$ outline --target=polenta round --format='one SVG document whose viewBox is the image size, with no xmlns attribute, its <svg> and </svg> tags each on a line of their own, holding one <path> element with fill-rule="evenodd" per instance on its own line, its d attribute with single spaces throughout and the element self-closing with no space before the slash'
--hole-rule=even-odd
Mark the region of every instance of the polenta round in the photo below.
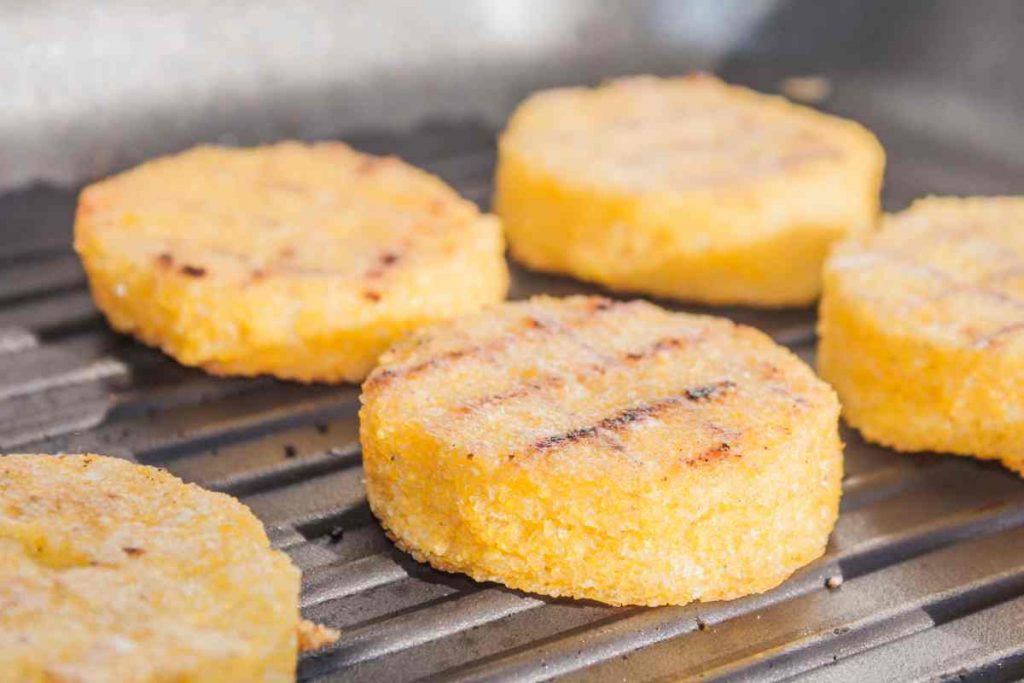
<svg viewBox="0 0 1024 683">
<path fill-rule="evenodd" d="M 1019 473 L 1024 473 L 1024 198 L 931 198 L 915 202 L 907 211 L 887 217 L 880 232 L 839 245 L 825 266 L 825 285 L 819 320 L 819 366 L 823 377 L 835 387 L 841 399 L 845 419 L 871 440 L 903 451 L 934 451 L 999 460 Z"/>
<path fill-rule="evenodd" d="M 47 682 L 133 683 L 146 681 L 265 682 L 294 681 L 297 653 L 299 572 L 282 553 L 271 550 L 261 524 L 240 502 L 184 483 L 165 472 L 102 456 L 0 455 L 0 681 Z"/>
<path fill-rule="evenodd" d="M 537 593 L 593 599 L 613 604 L 659 605 L 726 599 L 767 590 L 822 553 L 837 516 L 843 458 L 837 430 L 839 407 L 834 394 L 803 362 L 759 332 L 716 317 L 669 313 L 645 302 L 617 303 L 598 298 L 541 298 L 488 309 L 416 332 L 390 349 L 364 385 L 360 428 L 369 505 L 399 546 L 435 567 Z"/>
<path fill-rule="evenodd" d="M 874 136 L 857 124 L 698 74 L 680 78 L 637 77 L 610 82 L 595 89 L 569 88 L 546 91 L 530 96 L 514 113 L 500 139 L 495 208 L 504 224 L 512 255 L 531 268 L 572 275 L 617 290 L 712 304 L 740 304 L 771 307 L 806 305 L 817 299 L 820 289 L 820 269 L 829 245 L 838 238 L 870 229 L 877 218 L 885 153 Z"/>
<path fill-rule="evenodd" d="M 269 374 L 302 381 L 360 381 L 392 341 L 416 326 L 473 310 L 504 298 L 508 279 L 500 227 L 495 218 L 483 215 L 439 179 L 395 159 L 367 156 L 339 143 L 286 143 L 250 149 L 203 147 L 151 162 L 88 187 L 81 194 L 75 224 L 75 245 L 85 267 L 96 303 L 116 329 L 162 349 L 184 364 L 199 366 L 215 374 L 242 375 Z"/>
</svg>

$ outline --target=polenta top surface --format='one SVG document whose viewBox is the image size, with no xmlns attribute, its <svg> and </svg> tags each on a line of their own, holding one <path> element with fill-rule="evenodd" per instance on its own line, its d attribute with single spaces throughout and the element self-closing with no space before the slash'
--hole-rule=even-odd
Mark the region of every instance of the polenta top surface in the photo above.
<svg viewBox="0 0 1024 683">
<path fill-rule="evenodd" d="M 284 555 L 271 550 L 262 526 L 242 503 L 185 483 L 163 471 L 101 456 L 12 455 L 0 457 L 0 671 L 18 671 L 19 680 L 87 680 L 91 681 L 188 680 L 202 672 L 216 681 L 224 666 L 236 670 L 236 677 L 294 670 L 299 574 Z"/>
<path fill-rule="evenodd" d="M 357 152 L 341 143 L 300 144 L 291 142 L 256 148 L 199 147 L 174 156 L 158 159 L 84 189 L 76 223 L 78 241 L 93 240 L 145 264 L 176 271 L 195 280 L 241 283 L 273 279 L 319 279 L 386 286 L 390 280 L 415 277 L 419 265 L 436 266 L 465 245 L 478 243 L 481 224 L 497 232 L 496 223 L 440 180 L 393 157 L 374 157 Z"/>
<path fill-rule="evenodd" d="M 826 266 L 827 281 L 846 302 L 856 302 L 893 332 L 962 348 L 1024 354 L 1024 198 L 1005 197 L 975 198 L 929 198 L 915 202 L 907 211 L 885 217 L 881 230 L 838 246 Z"/>
<path fill-rule="evenodd" d="M 363 400 L 385 424 L 401 430 L 411 425 L 481 466 L 587 466 L 628 463 L 658 469 L 743 458 L 791 436 L 816 410 L 836 411 L 834 394 L 801 361 L 758 331 L 719 318 L 667 312 L 646 302 L 619 303 L 600 298 L 575 297 L 564 299 L 541 297 L 525 302 L 512 303 L 418 331 L 388 352 L 364 385 Z"/>
<path fill-rule="evenodd" d="M 840 162 L 864 131 L 858 125 L 740 87 L 728 85 L 709 75 L 697 74 L 680 78 L 635 77 L 613 81 L 594 89 L 572 88 L 549 90 L 531 96 L 516 112 L 502 138 L 502 151 L 518 153 L 559 178 L 632 192 L 729 188 L 815 164 Z"/>
</svg>

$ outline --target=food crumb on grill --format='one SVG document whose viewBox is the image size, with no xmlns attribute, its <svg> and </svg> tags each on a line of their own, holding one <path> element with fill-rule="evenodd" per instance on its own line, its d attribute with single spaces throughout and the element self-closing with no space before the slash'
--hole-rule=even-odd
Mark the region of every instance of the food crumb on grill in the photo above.
<svg viewBox="0 0 1024 683">
<path fill-rule="evenodd" d="M 840 575 L 835 575 L 830 577 L 826 580 L 825 584 L 828 589 L 833 590 L 839 588 L 843 583 L 843 577 Z"/>
<path fill-rule="evenodd" d="M 294 445 L 290 444 L 286 444 L 284 447 L 284 453 L 286 458 L 295 458 L 298 453 L 297 449 Z"/>
<path fill-rule="evenodd" d="M 827 99 L 832 93 L 832 85 L 830 80 L 821 76 L 802 76 L 785 78 L 781 82 L 779 88 L 782 93 L 791 99 L 812 104 L 820 103 Z"/>
<path fill-rule="evenodd" d="M 318 649 L 337 642 L 340 637 L 340 631 L 303 619 L 298 623 L 298 648 L 300 652 L 306 652 Z"/>
</svg>

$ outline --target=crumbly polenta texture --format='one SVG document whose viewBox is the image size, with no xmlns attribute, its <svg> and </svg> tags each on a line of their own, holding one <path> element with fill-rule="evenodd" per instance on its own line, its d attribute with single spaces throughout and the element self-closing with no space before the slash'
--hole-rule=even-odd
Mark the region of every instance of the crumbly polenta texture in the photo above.
<svg viewBox="0 0 1024 683">
<path fill-rule="evenodd" d="M 567 274 L 617 290 L 706 303 L 783 307 L 809 304 L 819 296 L 821 265 L 833 240 L 870 229 L 877 219 L 885 153 L 874 136 L 858 124 L 722 82 L 708 75 L 668 79 L 638 77 L 611 82 L 595 89 L 569 88 L 535 93 L 515 111 L 500 139 L 495 208 L 503 220 L 512 255 L 531 268 Z"/>
<path fill-rule="evenodd" d="M 165 472 L 102 456 L 13 455 L 0 457 L 0 680 L 6 683 L 277 682 L 294 681 L 297 653 L 299 572 L 282 553 L 271 550 L 262 526 L 244 505 L 230 497 L 185 484 Z"/>
<path fill-rule="evenodd" d="M 1024 198 L 930 198 L 916 202 L 905 212 L 887 217 L 880 232 L 839 245 L 825 266 L 825 287 L 820 309 L 818 362 L 822 376 L 834 386 L 842 400 L 844 417 L 870 440 L 903 451 L 934 451 L 999 460 L 1018 473 L 1024 473 Z"/>
<path fill-rule="evenodd" d="M 367 156 L 339 143 L 283 144 L 249 149 L 202 147 L 151 162 L 86 188 L 81 194 L 75 225 L 75 245 L 85 267 L 94 298 L 114 328 L 160 348 L 184 364 L 199 366 L 215 374 L 242 375 L 269 374 L 302 381 L 361 381 L 387 346 L 410 329 L 504 299 L 508 278 L 500 225 L 494 217 L 483 215 L 439 179 L 395 159 Z"/>
<path fill-rule="evenodd" d="M 834 394 L 804 363 L 757 331 L 718 318 L 669 313 L 648 303 L 577 297 L 506 304 L 419 331 L 390 349 L 364 385 L 361 427 L 367 493 L 371 508 L 400 547 L 437 568 L 542 594 L 594 599 L 613 604 L 662 605 L 733 598 L 767 590 L 822 553 L 838 512 L 842 458 L 837 429 L 839 406 Z"/>
</svg>

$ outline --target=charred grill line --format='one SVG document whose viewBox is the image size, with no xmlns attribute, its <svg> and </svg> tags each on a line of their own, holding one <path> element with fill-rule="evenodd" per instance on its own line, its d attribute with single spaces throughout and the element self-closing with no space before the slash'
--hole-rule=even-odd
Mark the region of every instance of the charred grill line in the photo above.
<svg viewBox="0 0 1024 683">
<path fill-rule="evenodd" d="M 564 384 L 566 380 L 556 375 L 548 375 L 539 380 L 533 380 L 520 387 L 474 400 L 455 408 L 455 412 L 464 415 L 470 414 L 483 407 L 500 405 L 504 402 L 528 396 L 543 389 Z M 603 374 L 611 367 L 620 367 L 630 362 L 636 362 L 653 356 L 667 350 L 680 348 L 686 343 L 695 341 L 700 338 L 666 337 L 658 340 L 648 347 L 639 351 L 626 353 L 621 357 L 605 364 L 589 364 L 585 366 L 583 372 L 578 374 L 578 378 L 585 377 L 589 373 L 599 375 Z M 547 329 L 546 325 L 532 317 L 527 319 L 527 325 L 534 329 Z"/>
<path fill-rule="evenodd" d="M 376 264 L 365 272 L 364 277 L 367 279 L 378 279 L 383 277 L 401 258 L 401 254 L 396 251 L 386 251 L 379 256 Z"/>
<path fill-rule="evenodd" d="M 681 348 L 685 345 L 691 344 L 702 340 L 704 336 L 703 332 L 690 337 L 666 337 L 659 339 L 647 348 L 637 352 L 630 352 L 625 355 L 625 360 L 632 361 L 642 360 L 656 355 L 662 352 Z"/>
<path fill-rule="evenodd" d="M 484 343 L 443 353 L 402 369 L 378 371 L 372 374 L 364 385 L 371 388 L 381 387 L 398 377 L 411 377 L 430 369 L 443 366 L 450 362 L 464 358 L 479 356 L 506 348 L 523 337 L 523 333 L 512 332 Z M 552 334 L 556 332 L 568 333 L 578 328 L 562 325 L 556 327 L 539 320 L 533 316 L 528 316 L 523 321 L 523 329 L 539 334 Z M 595 319 L 597 311 L 605 311 L 620 305 L 616 302 L 607 302 L 603 300 L 589 310 L 590 315 L 580 318 L 577 322 L 589 321 Z"/>
<path fill-rule="evenodd" d="M 498 346 L 493 342 L 489 344 L 470 347 L 449 351 L 403 369 L 395 370 L 383 370 L 372 374 L 365 384 L 370 387 L 382 386 L 399 377 L 412 377 L 422 372 L 468 356 L 479 354 L 487 350 L 495 350 Z"/>
<path fill-rule="evenodd" d="M 707 402 L 736 387 L 734 382 L 727 380 L 717 382 L 685 390 L 681 395 L 671 396 L 656 402 L 627 409 L 613 416 L 603 419 L 596 424 L 545 437 L 533 443 L 529 450 L 537 452 L 545 452 L 562 445 L 577 442 L 597 435 L 604 431 L 615 433 L 634 423 L 654 416 L 671 407 L 688 402 Z"/>
<path fill-rule="evenodd" d="M 686 394 L 687 398 L 693 401 L 699 402 L 709 400 L 724 390 L 735 388 L 735 384 L 731 381 L 727 380 L 715 383 L 687 389 Z"/>
<path fill-rule="evenodd" d="M 698 464 L 707 463 L 713 460 L 729 456 L 734 457 L 738 455 L 732 448 L 728 442 L 723 441 L 718 444 L 704 451 L 704 452 L 688 461 L 689 464 Z"/>
<path fill-rule="evenodd" d="M 892 263 L 925 272 L 943 282 L 945 289 L 937 298 L 943 298 L 958 293 L 972 293 L 987 298 L 999 301 L 1015 308 L 1024 308 L 1024 300 L 1014 295 L 985 286 L 988 282 L 984 280 L 977 282 L 967 282 L 957 279 L 945 271 L 940 269 L 914 260 L 899 252 L 888 249 L 886 250 L 874 250 L 873 254 Z"/>
<path fill-rule="evenodd" d="M 564 385 L 564 381 L 561 377 L 550 375 L 537 380 L 529 382 L 523 386 L 504 392 L 486 396 L 482 398 L 465 404 L 456 408 L 455 412 L 464 415 L 470 414 L 483 407 L 497 405 L 516 398 L 524 397 L 548 387 Z"/>
<path fill-rule="evenodd" d="M 977 348 L 984 348 L 992 345 L 1002 338 L 1024 329 L 1024 321 L 1016 323 L 1008 324 L 989 334 L 978 338 L 974 343 Z"/>
</svg>

